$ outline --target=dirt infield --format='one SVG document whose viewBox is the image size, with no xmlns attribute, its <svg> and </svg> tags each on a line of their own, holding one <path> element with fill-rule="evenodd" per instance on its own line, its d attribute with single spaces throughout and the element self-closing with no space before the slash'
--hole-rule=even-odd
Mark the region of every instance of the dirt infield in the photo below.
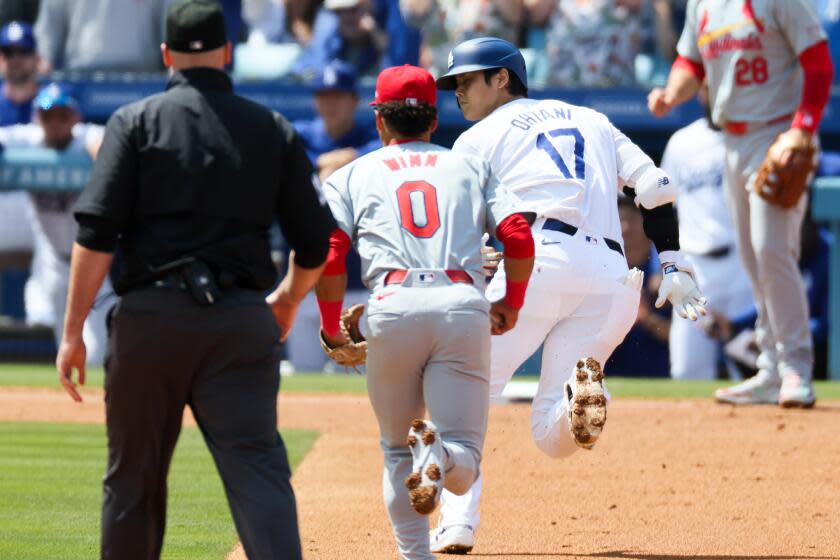
<svg viewBox="0 0 840 560">
<path fill-rule="evenodd" d="M 840 402 L 822 403 L 813 411 L 786 411 L 773 407 L 731 408 L 706 401 L 618 400 L 612 404 L 606 430 L 596 450 L 558 461 L 542 456 L 530 440 L 528 405 L 497 406 L 492 409 L 484 470 L 486 478 L 482 523 L 474 558 L 524 559 L 573 558 L 658 560 L 698 558 L 718 560 L 840 559 L 840 499 Z M 382 461 L 374 418 L 364 395 L 296 395 L 280 397 L 281 426 L 317 429 L 323 433 L 294 475 L 306 559 L 376 560 L 396 558 L 380 491 Z M 0 420 L 43 420 L 67 422 L 102 422 L 103 416 L 101 393 L 88 392 L 82 406 L 73 404 L 65 394 L 48 390 L 7 389 L 0 391 Z"/>
</svg>

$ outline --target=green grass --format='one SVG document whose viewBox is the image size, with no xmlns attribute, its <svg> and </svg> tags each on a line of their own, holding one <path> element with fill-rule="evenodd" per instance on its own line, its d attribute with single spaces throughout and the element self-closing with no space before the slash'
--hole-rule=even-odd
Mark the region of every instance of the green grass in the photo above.
<svg viewBox="0 0 840 560">
<path fill-rule="evenodd" d="M 60 388 L 56 371 L 54 366 L 41 364 L 0 364 L 0 387 L 33 387 Z M 86 371 L 86 387 L 103 387 L 103 368 L 94 368 Z"/>
<path fill-rule="evenodd" d="M 668 379 L 608 378 L 609 389 L 614 396 L 640 398 L 709 398 L 716 388 L 726 386 L 730 382 L 720 381 L 685 381 L 679 382 Z M 351 372 L 347 374 L 322 375 L 316 374 L 299 374 L 281 379 L 281 390 L 285 392 L 362 393 L 366 392 L 364 376 Z M 55 371 L 51 366 L 40 365 L 0 364 L 0 386 L 41 387 L 59 388 Z M 820 381 L 815 383 L 818 398 L 822 400 L 840 400 L 840 383 Z M 95 369 L 88 372 L 87 387 L 102 387 L 102 369 Z M 535 376 L 516 376 L 514 380 L 537 380 Z"/>
<path fill-rule="evenodd" d="M 72 560 L 98 557 L 102 488 L 101 483 L 106 461 L 105 426 L 38 423 L 0 423 L 0 557 L 19 560 Z M 222 559 L 238 540 L 217 472 L 198 429 L 191 427 L 183 430 L 175 454 L 169 477 L 169 506 L 163 558 L 170 560 L 183 559 Z M 316 431 L 286 430 L 283 434 L 292 464 L 297 465 L 318 437 Z"/>
<path fill-rule="evenodd" d="M 294 376 L 281 378 L 281 387 L 282 391 L 299 392 L 341 392 L 362 393 L 366 392 L 364 376 L 351 371 L 346 374 L 342 373 L 330 375 L 310 374 L 299 374 Z M 60 389 L 55 368 L 51 365 L 37 364 L 0 364 L 0 387 L 39 387 Z M 95 368 L 87 371 L 85 388 L 101 388 L 103 384 L 103 368 Z"/>
</svg>

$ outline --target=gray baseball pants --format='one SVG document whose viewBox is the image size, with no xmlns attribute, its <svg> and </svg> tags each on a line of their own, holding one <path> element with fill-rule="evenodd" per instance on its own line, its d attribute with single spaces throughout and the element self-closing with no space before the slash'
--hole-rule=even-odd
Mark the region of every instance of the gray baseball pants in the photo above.
<svg viewBox="0 0 840 560">
<path fill-rule="evenodd" d="M 412 419 L 423 418 L 426 410 L 442 438 L 445 455 L 444 483 L 447 490 L 460 495 L 467 491 L 478 475 L 488 416 L 490 343 L 489 304 L 479 289 L 470 284 L 453 284 L 439 270 L 434 282 L 425 285 L 416 282 L 416 272 L 410 273 L 404 284 L 386 286 L 373 294 L 368 305 L 367 334 L 368 345 L 367 374 L 368 393 L 379 425 L 384 456 L 383 495 L 401 557 L 406 560 L 426 560 L 434 558 L 429 549 L 429 520 L 412 509 L 404 482 L 411 471 L 412 459 L 406 441 Z"/>
<path fill-rule="evenodd" d="M 737 232 L 739 251 L 751 280 L 754 297 L 758 311 L 756 335 L 760 351 L 758 366 L 773 376 L 783 376 L 789 373 L 797 373 L 805 380 L 811 380 L 813 365 L 813 350 L 809 324 L 809 313 L 805 287 L 798 267 L 801 229 L 808 198 L 804 196 L 794 208 L 786 209 L 770 204 L 752 191 L 752 184 L 756 173 L 775 137 L 789 127 L 787 123 L 763 127 L 743 135 L 725 134 L 726 160 L 726 175 L 725 180 L 728 203 Z"/>
</svg>

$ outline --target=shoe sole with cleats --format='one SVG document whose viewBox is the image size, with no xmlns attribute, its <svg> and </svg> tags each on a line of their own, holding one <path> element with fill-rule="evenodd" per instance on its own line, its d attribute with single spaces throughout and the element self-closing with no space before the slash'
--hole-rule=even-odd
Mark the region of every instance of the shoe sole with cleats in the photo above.
<svg viewBox="0 0 840 560">
<path fill-rule="evenodd" d="M 443 464 L 442 445 L 440 437 L 432 423 L 417 419 L 412 422 L 407 441 L 412 455 L 412 472 L 405 480 L 405 485 L 408 490 L 411 504 L 414 509 L 422 515 L 427 515 L 433 512 L 439 501 L 443 483 Z"/>
<path fill-rule="evenodd" d="M 567 382 L 566 390 L 569 401 L 569 419 L 571 433 L 577 445 L 582 448 L 589 449 L 593 447 L 601 433 L 607 417 L 607 400 L 603 384 L 604 374 L 598 361 L 591 357 L 578 361 L 575 368 L 574 379 L 569 382 L 574 384 L 574 391 Z"/>
</svg>

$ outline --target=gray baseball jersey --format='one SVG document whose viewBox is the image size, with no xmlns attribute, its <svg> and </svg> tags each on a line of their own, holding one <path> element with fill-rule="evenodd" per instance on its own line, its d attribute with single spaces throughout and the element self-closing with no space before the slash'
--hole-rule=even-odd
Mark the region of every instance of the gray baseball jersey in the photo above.
<svg viewBox="0 0 840 560">
<path fill-rule="evenodd" d="M 686 22 L 676 50 L 681 56 L 704 65 L 709 85 L 714 123 L 719 125 L 728 121 L 765 122 L 794 112 L 801 101 L 802 72 L 797 59 L 800 54 L 814 44 L 826 39 L 826 35 L 810 0 L 688 0 Z"/>
<path fill-rule="evenodd" d="M 412 470 L 412 459 L 404 438 L 413 418 L 422 418 L 426 409 L 439 430 L 446 456 L 444 486 L 451 491 L 467 488 L 477 477 L 487 422 L 490 341 L 488 303 L 484 296 L 480 254 L 483 232 L 494 233 L 497 224 L 516 211 L 514 196 L 491 175 L 489 163 L 475 156 L 456 153 L 426 142 L 411 142 L 384 147 L 358 159 L 329 176 L 323 190 L 339 227 L 350 237 L 362 261 L 362 280 L 375 292 L 368 303 L 366 329 L 368 345 L 367 388 L 380 429 L 385 468 L 382 490 L 401 558 L 408 560 L 430 560 L 428 518 L 414 511 L 403 483 Z M 387 270 L 414 269 L 401 285 L 380 291 Z M 449 282 L 447 277 L 426 272 L 443 269 L 465 270 L 473 277 L 473 284 Z"/>
<path fill-rule="evenodd" d="M 361 258 L 363 281 L 371 290 L 381 285 L 385 272 L 396 269 L 450 269 L 467 271 L 477 286 L 483 280 L 480 252 L 482 232 L 494 234 L 497 224 L 516 211 L 516 198 L 491 174 L 489 163 L 475 156 L 456 153 L 439 146 L 422 142 L 411 142 L 381 148 L 354 161 L 330 176 L 324 184 L 324 193 L 337 223 L 351 239 Z"/>
</svg>

